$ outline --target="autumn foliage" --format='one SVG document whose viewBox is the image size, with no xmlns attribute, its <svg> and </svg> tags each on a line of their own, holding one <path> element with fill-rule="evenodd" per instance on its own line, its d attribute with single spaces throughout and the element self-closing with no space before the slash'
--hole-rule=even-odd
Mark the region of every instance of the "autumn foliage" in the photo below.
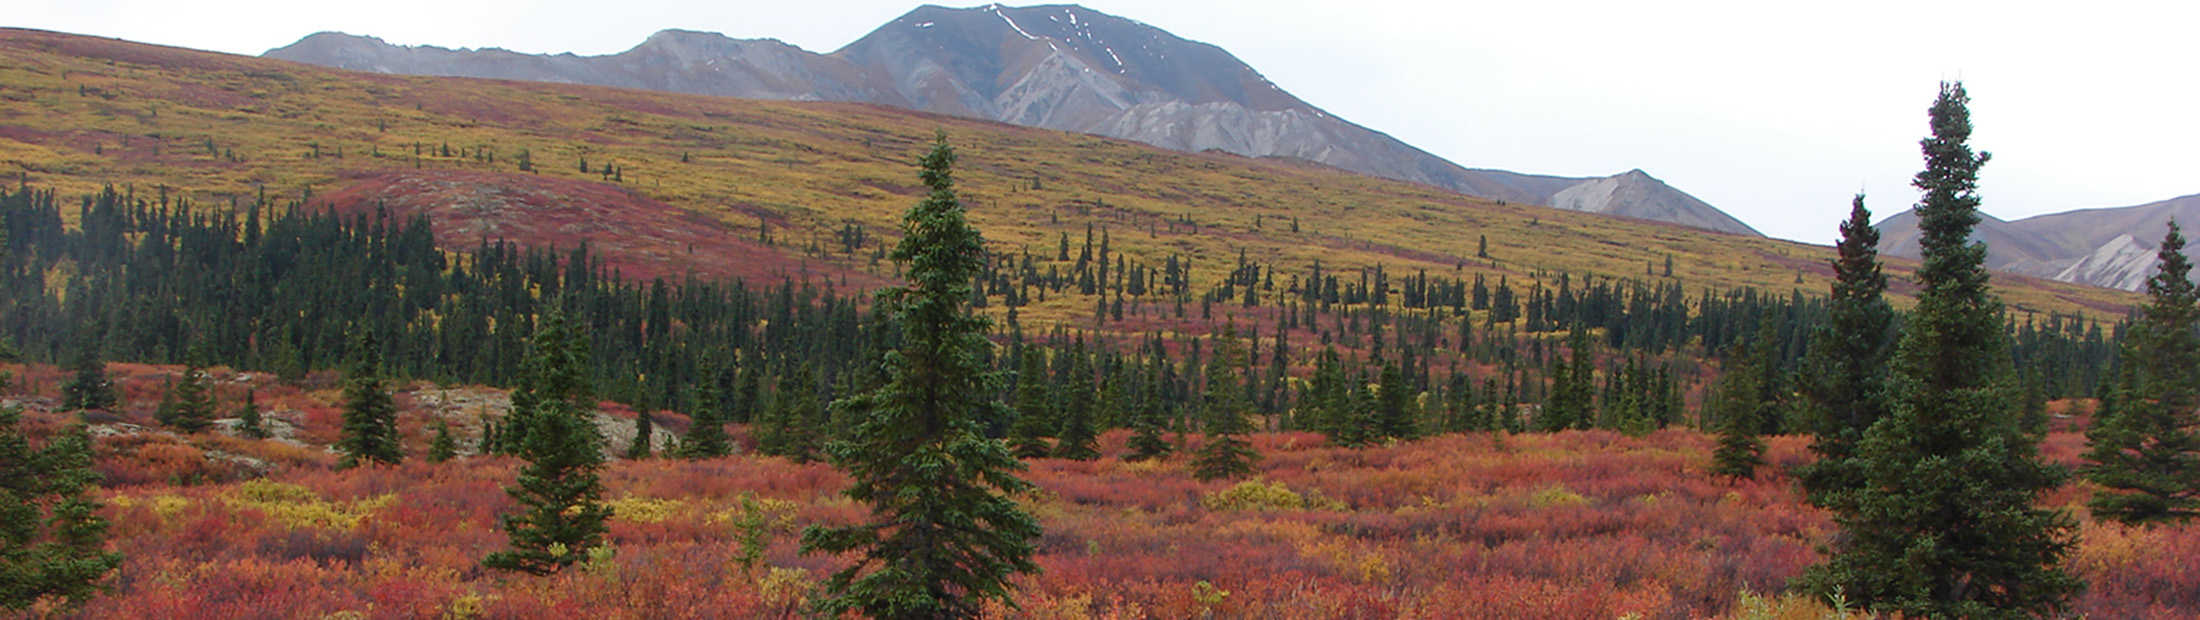
<svg viewBox="0 0 2200 620">
<path fill-rule="evenodd" d="M 1199 483 L 1185 458 L 1127 463 L 1129 431 L 1105 433 L 1097 461 L 1035 459 L 1026 475 L 1040 490 L 1018 500 L 1045 528 L 1036 545 L 1041 574 L 1020 578 L 1014 600 L 1025 617 L 1645 617 L 1711 617 L 1772 610 L 1824 612 L 1821 605 L 1785 589 L 1834 532 L 1827 514 L 1806 504 L 1788 470 L 1810 460 L 1804 437 L 1768 437 L 1764 476 L 1733 481 L 1707 474 L 1714 439 L 1690 430 L 1664 430 L 1638 438 L 1607 431 L 1455 435 L 1363 448 L 1331 447 L 1316 433 L 1255 433 L 1246 437 L 1263 458 L 1246 479 Z M 606 549 L 561 574 L 538 578 L 481 569 L 477 559 L 506 544 L 496 516 L 516 508 L 501 488 L 522 464 L 512 458 L 475 456 L 337 471 L 332 453 L 279 440 L 244 440 L 223 434 L 111 433 L 98 438 L 112 548 L 126 555 L 104 593 L 75 613 L 99 617 L 321 617 L 351 611 L 370 617 L 793 617 L 811 600 L 821 579 L 854 558 L 798 555 L 802 527 L 859 523 L 867 511 L 841 494 L 848 480 L 828 466 L 754 455 L 745 429 L 735 429 L 741 454 L 717 459 L 614 461 L 602 473 L 611 517 Z M 2183 560 L 2200 552 L 2200 525 L 2129 527 L 2085 518 L 2068 568 L 2092 584 L 2073 611 L 2097 617 L 2190 617 L 2200 613 L 2200 581 Z M 256 374 L 259 401 L 278 430 L 295 422 L 297 438 L 332 434 L 341 416 L 320 412 L 342 394 L 277 385 Z M 149 421 L 157 384 L 173 367 L 116 365 L 126 404 L 93 432 Z M 407 452 L 425 453 L 430 416 L 412 391 L 398 393 Z M 2047 458 L 2070 464 L 2084 448 L 2080 417 L 2059 425 L 2042 447 Z M 2079 513 L 2095 487 L 2077 482 L 2044 498 Z M 34 393 L 27 429 L 62 429 L 65 414 L 41 411 Z M 59 368 L 30 372 L 35 390 L 58 394 Z M 662 415 L 678 431 L 685 418 Z"/>
</svg>

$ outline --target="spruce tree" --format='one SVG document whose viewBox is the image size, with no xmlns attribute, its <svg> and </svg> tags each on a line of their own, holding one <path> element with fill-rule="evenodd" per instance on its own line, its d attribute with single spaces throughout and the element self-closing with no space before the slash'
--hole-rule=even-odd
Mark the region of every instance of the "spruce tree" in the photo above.
<svg viewBox="0 0 2200 620">
<path fill-rule="evenodd" d="M 1828 305 L 1828 320 L 1813 335 L 1803 385 L 1807 408 L 1805 418 L 1806 430 L 1815 436 L 1811 448 L 1819 460 L 1797 472 L 1808 497 L 1821 506 L 1829 494 L 1857 488 L 1861 483 L 1852 459 L 1857 441 L 1871 425 L 1886 415 L 1884 386 L 1887 361 L 1893 350 L 1893 311 L 1884 297 L 1887 282 L 1877 257 L 1878 231 L 1872 225 L 1862 194 L 1853 198 L 1850 217 L 1839 225 L 1841 237 L 1836 246 L 1837 258 L 1832 261 L 1835 277 Z"/>
<path fill-rule="evenodd" d="M 48 596 L 75 604 L 99 590 L 99 580 L 121 562 L 121 555 L 103 550 L 107 525 L 90 493 L 99 477 L 93 469 L 91 439 L 80 426 L 51 437 L 40 447 L 33 447 L 20 426 L 20 407 L 0 407 L 0 607 L 21 612 Z"/>
<path fill-rule="evenodd" d="M 732 444 L 724 429 L 722 396 L 716 380 L 716 371 L 705 371 L 703 378 L 690 388 L 688 409 L 691 413 L 691 424 L 679 441 L 678 454 L 681 458 L 704 459 L 726 456 L 732 453 Z"/>
<path fill-rule="evenodd" d="M 248 390 L 246 396 L 237 413 L 238 420 L 235 430 L 238 436 L 250 439 L 267 439 L 271 434 L 266 430 L 264 415 L 256 403 L 256 391 Z"/>
<path fill-rule="evenodd" d="M 641 411 L 637 413 L 635 424 L 635 436 L 624 456 L 630 460 L 648 459 L 651 455 L 654 441 L 654 422 L 649 412 Z"/>
<path fill-rule="evenodd" d="M 1072 460 L 1092 460 L 1099 457 L 1095 424 L 1092 414 L 1094 393 L 1092 372 L 1081 348 L 1073 351 L 1069 375 L 1062 387 L 1061 410 L 1065 413 L 1052 456 Z"/>
<path fill-rule="evenodd" d="M 1049 455 L 1053 448 L 1044 440 L 1055 417 L 1051 382 L 1045 370 L 1045 355 L 1035 350 L 1028 350 L 1023 353 L 1016 392 L 1017 404 L 1010 430 L 1009 443 L 1014 455 L 1019 458 L 1041 458 Z"/>
<path fill-rule="evenodd" d="M 432 438 L 429 451 L 426 458 L 431 463 L 442 463 L 451 460 L 457 456 L 458 448 L 457 441 L 447 423 L 439 420 L 435 425 L 434 434 Z"/>
<path fill-rule="evenodd" d="M 1920 220 L 1922 259 L 1917 275 L 1921 289 L 1890 366 L 1888 415 L 1867 429 L 1856 448 L 1860 486 L 1826 498 L 1843 533 L 1833 544 L 1826 562 L 1807 571 L 1802 583 L 1823 595 L 1839 594 L 1877 611 L 1929 617 L 1983 617 L 2057 613 L 2084 585 L 2057 565 L 2071 549 L 2072 519 L 2061 511 L 2035 506 L 2041 495 L 2067 479 L 2067 471 L 2039 460 L 2037 439 L 2016 424 L 2001 304 L 1989 289 L 1985 247 L 1968 240 L 1978 220 L 1977 171 L 1988 155 L 1973 153 L 1966 143 L 1971 131 L 1965 91 L 1959 83 L 1944 83 L 1931 110 L 1932 136 L 1920 142 L 1927 164 L 1913 184 L 1925 194 L 1916 209 Z"/>
<path fill-rule="evenodd" d="M 2196 409 L 2200 409 L 2200 297 L 2189 277 L 2192 265 L 2184 253 L 2185 240 L 2173 220 L 2157 252 L 2157 272 L 2145 283 L 2149 299 L 2138 321 L 2125 331 L 2123 359 L 2132 387 L 2119 394 L 2117 410 L 2103 415 L 2088 430 L 2087 477 L 2106 488 L 2096 493 L 2088 504 L 2095 515 L 2128 523 L 2183 521 L 2200 514 L 2200 436 L 2194 432 Z"/>
<path fill-rule="evenodd" d="M 520 456 L 528 462 L 506 492 L 519 502 L 521 512 L 501 518 L 512 548 L 487 555 L 482 562 L 485 567 L 539 574 L 554 573 L 585 558 L 588 550 L 600 544 L 611 510 L 600 502 L 603 489 L 598 474 L 604 462 L 602 441 L 591 418 L 593 409 L 585 376 L 590 364 L 586 345 L 561 312 L 553 309 L 537 328 L 520 390 L 530 394 L 524 418 L 531 422 L 520 440 Z"/>
<path fill-rule="evenodd" d="M 1164 416 L 1156 395 L 1151 392 L 1157 390 L 1158 377 L 1148 376 L 1148 387 L 1140 390 L 1131 405 L 1131 426 L 1134 433 L 1127 443 L 1129 453 L 1124 458 L 1131 461 L 1164 459 L 1172 452 L 1173 447 L 1163 436 Z"/>
<path fill-rule="evenodd" d="M 99 358 L 97 346 L 87 338 L 80 342 L 72 365 L 73 375 L 72 380 L 63 386 L 62 408 L 68 410 L 107 409 L 116 406 L 118 399 L 113 383 L 106 371 L 106 364 Z"/>
<path fill-rule="evenodd" d="M 984 437 L 979 421 L 1007 416 L 996 389 L 1001 378 L 984 361 L 988 320 L 968 309 L 970 282 L 983 271 L 986 254 L 980 233 L 968 224 L 952 185 L 951 170 L 955 156 L 942 133 L 924 160 L 921 177 L 931 194 L 907 213 L 893 258 L 908 265 L 909 286 L 881 291 L 874 305 L 900 327 L 898 347 L 886 356 L 887 381 L 877 389 L 834 404 L 852 413 L 853 427 L 826 449 L 832 462 L 853 480 L 845 495 L 871 507 L 872 521 L 851 526 L 806 529 L 800 542 L 803 553 L 859 554 L 855 563 L 828 578 L 817 611 L 836 616 L 854 612 L 880 619 L 976 616 L 986 600 L 1008 601 L 1011 576 L 1038 571 L 1031 558 L 1041 527 L 1010 498 L 1034 488 L 1015 474 L 1024 468 L 1000 441 Z"/>
<path fill-rule="evenodd" d="M 403 455 L 396 423 L 396 405 L 384 382 L 380 349 L 371 332 L 364 331 L 355 342 L 353 360 L 346 374 L 341 437 L 335 447 L 342 455 L 338 467 L 347 468 L 370 462 L 393 464 L 402 460 Z"/>
<path fill-rule="evenodd" d="M 200 355 L 194 354 L 181 379 L 170 384 L 169 394 L 165 397 L 163 410 L 156 413 L 161 423 L 186 433 L 201 432 L 211 426 L 215 417 L 216 404 L 213 397 L 211 381 Z"/>
<path fill-rule="evenodd" d="M 1244 362 L 1243 346 L 1238 340 L 1234 326 L 1226 325 L 1214 344 L 1213 355 L 1208 364 L 1205 379 L 1205 441 L 1194 457 L 1192 464 L 1194 477 L 1202 481 L 1239 477 L 1252 473 L 1259 456 L 1242 436 L 1252 431 L 1253 426 L 1247 415 L 1250 408 L 1240 384 L 1238 369 Z"/>
<path fill-rule="evenodd" d="M 1759 434 L 1770 406 L 1762 397 L 1765 377 L 1763 366 L 1770 356 L 1765 353 L 1773 344 L 1762 335 L 1770 329 L 1761 329 L 1759 338 L 1746 353 L 1735 355 L 1719 379 L 1718 388 L 1709 403 L 1711 421 L 1718 431 L 1717 447 L 1713 455 L 1712 473 L 1733 478 L 1751 478 L 1764 462 L 1762 456 L 1765 446 Z"/>
</svg>

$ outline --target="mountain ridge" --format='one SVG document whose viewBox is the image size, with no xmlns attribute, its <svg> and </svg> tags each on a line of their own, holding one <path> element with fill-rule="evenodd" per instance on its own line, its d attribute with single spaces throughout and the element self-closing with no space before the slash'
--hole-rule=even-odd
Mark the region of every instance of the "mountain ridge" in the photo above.
<svg viewBox="0 0 2200 620">
<path fill-rule="evenodd" d="M 1615 177 L 1563 177 L 1459 166 L 1386 134 L 1345 120 L 1292 95 L 1221 47 L 1183 38 L 1143 22 L 1072 5 L 1006 6 L 994 4 L 968 8 L 922 5 L 832 52 L 816 54 L 774 39 L 739 39 L 692 30 L 663 29 L 628 50 L 606 55 L 522 54 L 497 48 L 469 49 L 392 45 L 375 37 L 322 32 L 264 53 L 266 57 L 362 71 L 576 83 L 746 98 L 861 102 L 1127 139 L 1181 151 L 1221 150 L 1251 157 L 1297 158 L 1371 176 L 1422 183 L 1479 197 L 1552 206 L 1559 191 Z M 1594 206 L 1601 212 L 1747 235 L 1761 233 L 1671 185 L 1627 180 L 1634 190 Z"/>
<path fill-rule="evenodd" d="M 2155 255 L 2167 222 L 2173 219 L 2189 224 L 2200 221 L 2200 193 L 2132 206 L 2078 209 L 2006 221 L 1984 215 L 1972 238 L 1988 245 L 1988 268 L 2061 281 L 2134 291 L 2143 290 L 2145 280 L 2155 273 Z M 1882 250 L 1890 255 L 1914 258 L 1918 256 L 1916 217 L 1912 208 L 1889 217 L 1874 225 L 1883 233 Z M 2189 247 L 2186 254 L 2200 259 L 2200 247 Z"/>
</svg>

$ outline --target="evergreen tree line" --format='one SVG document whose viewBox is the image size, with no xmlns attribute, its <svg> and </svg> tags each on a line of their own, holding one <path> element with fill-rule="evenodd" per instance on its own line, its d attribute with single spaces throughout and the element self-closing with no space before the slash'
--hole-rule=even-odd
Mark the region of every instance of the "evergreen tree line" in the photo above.
<svg viewBox="0 0 2200 620">
<path fill-rule="evenodd" d="M 469 252 L 440 252 L 424 217 L 394 218 L 379 210 L 350 216 L 300 206 L 205 208 L 165 195 L 145 198 L 109 189 L 78 202 L 79 229 L 64 228 L 53 193 L 25 187 L 0 194 L 0 218 L 20 247 L 0 267 L 11 290 L 45 292 L 0 299 L 0 329 L 23 343 L 31 358 L 75 365 L 88 373 L 100 358 L 270 369 L 290 379 L 356 357 L 357 334 L 369 334 L 390 375 L 440 381 L 512 385 L 523 375 L 527 338 L 550 305 L 570 316 L 593 354 L 586 376 L 593 393 L 646 410 L 673 409 L 719 423 L 752 423 L 766 451 L 811 459 L 847 420 L 835 420 L 826 405 L 869 378 L 857 376 L 894 339 L 878 317 L 831 287 L 785 281 L 773 286 L 699 279 L 628 281 L 584 246 L 561 252 L 485 240 Z M 1349 444 L 1443 432 L 1609 428 L 1640 432 L 1678 423 L 1724 424 L 1720 392 L 1693 421 L 1681 406 L 1699 374 L 1676 343 L 1692 343 L 1758 373 L 1756 429 L 1764 434 L 1806 430 L 1800 386 L 1812 333 L 1828 320 L 1822 298 L 1745 289 L 1687 297 L 1680 286 L 1558 275 L 1556 287 L 1528 286 L 1520 316 L 1493 325 L 1475 318 L 1485 285 L 1415 273 L 1396 284 L 1377 266 L 1333 306 L 1324 298 L 1285 296 L 1272 333 L 1101 335 L 1060 326 L 1028 339 L 1012 308 L 986 361 L 1007 374 L 1002 393 L 1013 414 L 979 422 L 989 435 L 1012 438 L 1021 454 L 1084 455 L 1091 436 L 1111 428 L 1198 432 L 1217 363 L 1233 364 L 1228 382 L 1268 429 L 1319 430 Z M 2028 369 L 2042 398 L 2093 394 L 2116 355 L 2114 333 L 2070 316 L 2010 323 L 2012 360 Z M 179 388 L 178 428 L 201 428 L 213 417 L 193 387 L 204 375 L 188 373 Z M 489 451 L 513 453 L 523 436 L 500 422 L 482 439 Z M 1274 273 L 1247 262 L 1225 287 L 1254 288 Z M 1481 318 L 1495 317 L 1513 286 L 1501 278 Z M 1211 353 L 1233 342 L 1244 349 L 1235 362 L 1218 362 Z M 1187 283 L 1188 269 L 1163 269 L 1159 282 Z M 1120 259 L 1101 230 L 1095 256 Z M 1074 270 L 1108 273 L 1096 257 Z M 1322 347 L 1295 343 L 1309 329 Z"/>
</svg>

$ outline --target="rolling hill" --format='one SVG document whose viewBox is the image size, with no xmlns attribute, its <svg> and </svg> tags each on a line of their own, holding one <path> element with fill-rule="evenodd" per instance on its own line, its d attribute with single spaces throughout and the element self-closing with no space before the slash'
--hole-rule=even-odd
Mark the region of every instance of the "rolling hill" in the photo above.
<svg viewBox="0 0 2200 620">
<path fill-rule="evenodd" d="M 1604 178 L 1570 178 L 1461 167 L 1386 135 L 1341 119 L 1290 94 L 1220 47 L 1184 39 L 1151 25 L 1073 5 L 1010 7 L 995 4 L 971 8 L 919 7 L 830 54 L 814 54 L 772 39 L 740 40 L 713 33 L 666 29 L 622 53 L 598 56 L 520 54 L 502 49 L 462 50 L 391 45 L 376 38 L 323 32 L 266 53 L 267 57 L 373 72 L 559 82 L 767 99 L 867 102 L 965 117 L 1124 138 L 1181 151 L 1218 150 L 1245 156 L 1295 158 L 1386 178 L 1423 183 L 1481 197 L 1658 220 L 1731 233 L 1757 235 L 1748 225 L 1637 170 Z"/>
<path fill-rule="evenodd" d="M 1425 185 L 1372 178 L 1298 160 L 1170 151 L 1135 142 L 866 104 L 749 100 L 564 84 L 375 74 L 31 30 L 0 30 L 0 165 L 19 181 L 77 196 L 110 185 L 189 193 L 203 203 L 318 195 L 362 204 L 468 206 L 464 192 L 535 196 L 519 204 L 582 203 L 613 195 L 678 211 L 645 217 L 564 206 L 577 220 L 544 242 L 596 242 L 616 265 L 650 265 L 654 273 L 705 272 L 892 279 L 894 270 L 867 250 L 842 252 L 833 241 L 839 232 L 856 228 L 890 241 L 900 214 L 918 196 L 911 163 L 937 130 L 947 132 L 963 152 L 957 173 L 974 220 L 999 252 L 1046 251 L 1093 228 L 1112 233 L 1115 252 L 1152 266 L 1178 256 L 1201 285 L 1223 281 L 1240 255 L 1290 275 L 1317 263 L 1336 271 L 1370 267 L 1550 283 L 1559 275 L 1671 279 L 1694 289 L 1745 287 L 1816 294 L 1828 287 L 1830 248 L 1470 197 Z M 2010 276 L 1996 282 L 2013 311 L 2119 316 L 2132 298 L 2110 290 Z M 1092 301 L 1065 294 L 1025 307 L 1026 321 L 1087 315 Z M 441 240 L 450 248 L 473 247 L 485 233 L 478 225 Z M 1907 295 L 1906 263 L 1894 264 L 1896 296 Z M 714 241 L 755 247 L 704 251 Z M 527 218 L 526 209 L 506 209 L 501 217 Z M 1656 268 L 1672 257 L 1671 275 Z"/>
</svg>

